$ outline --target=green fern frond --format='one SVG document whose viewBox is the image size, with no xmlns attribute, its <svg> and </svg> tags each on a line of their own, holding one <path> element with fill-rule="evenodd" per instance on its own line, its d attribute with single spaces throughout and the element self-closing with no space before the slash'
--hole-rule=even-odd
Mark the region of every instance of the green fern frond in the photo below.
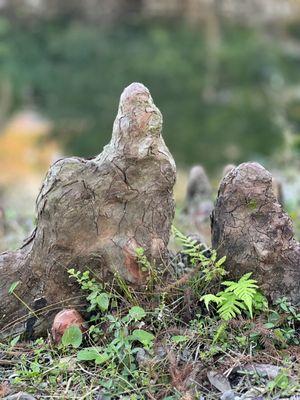
<svg viewBox="0 0 300 400">
<path fill-rule="evenodd" d="M 240 278 L 238 282 L 230 281 L 226 281 L 222 282 L 222 285 L 227 286 L 225 290 L 220 292 L 215 295 L 208 294 L 201 297 L 207 308 L 211 301 L 217 303 L 218 309 L 218 313 L 222 319 L 227 321 L 234 318 L 242 312 L 248 310 L 252 319 L 253 316 L 253 308 L 257 310 L 265 309 L 267 306 L 267 301 L 265 297 L 257 291 L 258 286 L 256 280 L 250 278 L 253 273 L 247 273 Z"/>
<path fill-rule="evenodd" d="M 186 254 L 190 259 L 193 266 L 200 263 L 205 266 L 212 262 L 215 262 L 216 258 L 216 252 L 212 250 L 212 254 L 210 258 L 207 258 L 204 254 L 207 250 L 206 246 L 197 242 L 197 241 L 185 235 L 181 232 L 174 226 L 172 226 L 172 233 L 175 239 L 178 239 L 182 247 L 182 253 Z M 223 260 L 219 260 L 221 266 L 224 263 L 225 259 Z"/>
<path fill-rule="evenodd" d="M 176 228 L 176 227 L 172 226 L 172 230 L 173 236 L 179 240 L 181 245 L 183 248 L 182 252 L 190 257 L 192 260 L 197 261 L 202 261 L 203 255 L 203 249 L 201 249 L 201 244 L 197 243 L 197 241 L 185 235 Z"/>
<path fill-rule="evenodd" d="M 223 337 L 226 332 L 227 325 L 226 321 L 225 323 L 223 322 L 219 327 L 215 333 L 213 338 L 213 342 L 212 343 L 214 344 L 219 341 L 220 338 Z"/>
<path fill-rule="evenodd" d="M 243 303 L 239 300 L 238 300 L 234 294 L 235 293 L 222 293 L 221 297 L 222 299 L 222 303 L 218 309 L 218 312 L 221 318 L 227 321 L 241 314 L 241 311 L 246 308 L 245 307 Z"/>
<path fill-rule="evenodd" d="M 258 286 L 256 284 L 257 281 L 253 279 L 249 279 L 252 273 L 247 273 L 240 278 L 238 282 L 228 281 L 223 282 L 222 285 L 227 286 L 224 292 L 233 292 L 236 296 L 236 298 L 242 301 L 246 306 L 249 311 L 251 318 L 254 316 L 252 311 L 253 305 L 253 299 L 257 291 Z"/>
<path fill-rule="evenodd" d="M 226 256 L 224 256 L 221 258 L 215 263 L 216 267 L 220 267 L 224 264 L 226 260 Z"/>
<path fill-rule="evenodd" d="M 200 299 L 200 301 L 204 301 L 205 305 L 208 311 L 209 309 L 209 305 L 212 301 L 213 302 L 219 305 L 220 304 L 222 304 L 223 300 L 221 297 L 216 296 L 212 294 L 205 294 L 207 295 L 203 295 Z"/>
</svg>

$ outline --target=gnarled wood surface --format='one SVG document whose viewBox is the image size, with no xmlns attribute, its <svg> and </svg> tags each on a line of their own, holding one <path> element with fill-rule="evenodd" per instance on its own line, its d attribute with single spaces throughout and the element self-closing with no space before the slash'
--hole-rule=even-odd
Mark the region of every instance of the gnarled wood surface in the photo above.
<svg viewBox="0 0 300 400">
<path fill-rule="evenodd" d="M 14 252 L 8 252 L 0 254 L 0 327 L 2 336 L 9 332 L 27 330 L 29 334 L 39 333 L 49 327 L 52 321 L 52 311 L 80 303 L 78 286 L 68 278 L 67 269 L 72 267 L 84 271 L 88 266 L 100 279 L 105 279 L 112 273 L 116 271 L 125 279 L 135 285 L 143 284 L 145 277 L 136 261 L 135 251 L 136 247 L 143 247 L 150 260 L 158 263 L 165 256 L 174 212 L 173 187 L 175 180 L 175 163 L 165 144 L 161 135 L 162 117 L 160 112 L 154 104 L 148 89 L 140 83 L 134 83 L 125 89 L 121 96 L 118 113 L 114 123 L 111 141 L 97 158 L 89 160 L 74 157 L 60 160 L 51 167 L 46 177 L 37 200 L 37 225 L 34 232 L 21 249 Z M 29 307 L 36 310 L 42 307 L 49 307 L 49 313 L 41 313 L 38 319 L 25 308 L 20 301 L 8 293 L 11 282 L 21 281 L 15 292 Z M 59 303 L 56 307 L 51 305 Z"/>
<path fill-rule="evenodd" d="M 227 258 L 226 264 L 232 276 L 237 277 L 252 271 L 263 291 L 273 300 L 279 297 L 286 296 L 296 304 L 300 302 L 300 245 L 294 238 L 292 223 L 289 217 L 283 210 L 273 192 L 271 174 L 258 163 L 244 163 L 230 171 L 224 178 L 221 184 L 212 218 L 212 245 L 217 250 L 220 257 L 226 254 Z"/>
</svg>

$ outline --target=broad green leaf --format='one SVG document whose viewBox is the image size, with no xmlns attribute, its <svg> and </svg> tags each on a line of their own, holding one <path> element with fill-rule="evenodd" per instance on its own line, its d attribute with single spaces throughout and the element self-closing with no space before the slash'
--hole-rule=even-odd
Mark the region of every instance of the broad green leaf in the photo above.
<svg viewBox="0 0 300 400">
<path fill-rule="evenodd" d="M 77 360 L 80 361 L 95 361 L 96 364 L 101 364 L 107 361 L 110 357 L 106 352 L 102 353 L 101 352 L 102 348 L 100 347 L 89 347 L 91 348 L 86 348 L 79 351 L 77 355 Z"/>
<path fill-rule="evenodd" d="M 142 308 L 138 306 L 133 306 L 129 311 L 129 315 L 134 319 L 138 321 L 145 317 L 146 315 L 146 313 L 143 308 Z"/>
<path fill-rule="evenodd" d="M 185 342 L 189 340 L 188 336 L 184 335 L 175 335 L 177 336 L 172 336 L 172 341 L 177 344 L 180 343 Z"/>
<path fill-rule="evenodd" d="M 282 372 L 276 376 L 273 380 L 269 382 L 267 387 L 272 390 L 276 388 L 282 389 L 286 389 L 289 385 L 290 384 L 290 380 L 288 376 L 285 372 Z"/>
<path fill-rule="evenodd" d="M 106 311 L 108 309 L 109 305 L 109 297 L 107 293 L 104 292 L 100 294 L 96 297 L 96 302 L 99 307 L 101 310 L 102 311 Z"/>
<path fill-rule="evenodd" d="M 88 295 L 87 300 L 90 301 L 96 298 L 98 295 L 97 291 L 94 291 Z"/>
<path fill-rule="evenodd" d="M 264 327 L 268 329 L 271 329 L 275 327 L 276 325 L 275 324 L 271 322 L 268 322 L 264 324 Z"/>
<path fill-rule="evenodd" d="M 151 344 L 155 338 L 153 334 L 148 332 L 141 329 L 138 329 L 133 331 L 132 336 L 133 339 L 138 341 L 144 345 L 145 346 L 147 346 Z"/>
<path fill-rule="evenodd" d="M 81 345 L 82 341 L 82 333 L 79 327 L 74 325 L 67 328 L 62 337 L 62 345 L 65 347 L 69 346 L 69 345 L 75 348 L 77 348 Z"/>
<path fill-rule="evenodd" d="M 100 353 L 99 352 L 100 348 L 94 347 L 90 347 L 80 350 L 77 354 L 77 360 L 80 361 L 90 361 L 94 360 L 98 357 Z"/>
<path fill-rule="evenodd" d="M 99 365 L 100 364 L 102 364 L 106 362 L 110 358 L 109 354 L 105 353 L 101 353 L 103 354 L 98 354 L 97 358 L 95 359 L 95 363 Z"/>
</svg>

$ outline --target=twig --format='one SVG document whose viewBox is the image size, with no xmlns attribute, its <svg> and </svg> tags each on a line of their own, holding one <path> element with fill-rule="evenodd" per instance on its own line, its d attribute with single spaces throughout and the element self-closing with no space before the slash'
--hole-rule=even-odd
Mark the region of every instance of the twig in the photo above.
<svg viewBox="0 0 300 400">
<path fill-rule="evenodd" d="M 182 286 L 188 282 L 190 278 L 194 276 L 195 274 L 201 270 L 202 265 L 200 263 L 199 265 L 184 275 L 179 279 L 163 288 L 157 289 L 161 292 L 165 292 L 167 293 L 173 290 Z"/>
<path fill-rule="evenodd" d="M 17 364 L 17 361 L 11 360 L 0 359 L 0 365 L 12 365 Z"/>
<path fill-rule="evenodd" d="M 84 400 L 86 398 L 91 394 L 95 392 L 100 389 L 100 386 L 98 386 L 96 387 L 90 391 L 80 398 L 80 400 Z"/>
</svg>

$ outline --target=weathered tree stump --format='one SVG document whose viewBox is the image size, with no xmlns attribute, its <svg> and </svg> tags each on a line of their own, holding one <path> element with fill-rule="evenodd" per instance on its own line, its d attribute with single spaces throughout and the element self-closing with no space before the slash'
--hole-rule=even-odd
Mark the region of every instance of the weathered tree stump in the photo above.
<svg viewBox="0 0 300 400">
<path fill-rule="evenodd" d="M 244 163 L 231 171 L 225 176 L 221 184 L 212 218 L 212 245 L 217 250 L 219 257 L 226 255 L 227 263 L 231 276 L 237 278 L 248 272 L 253 272 L 253 276 L 258 282 L 261 288 L 268 297 L 273 300 L 279 297 L 286 296 L 295 304 L 300 303 L 300 245 L 294 238 L 292 223 L 288 215 L 284 212 L 273 191 L 271 174 L 258 163 Z"/>
<path fill-rule="evenodd" d="M 210 227 L 210 215 L 213 209 L 212 194 L 212 190 L 211 185 L 204 169 L 201 165 L 195 165 L 190 171 L 188 179 L 186 198 L 185 203 L 186 203 L 184 211 L 188 219 L 188 225 L 193 232 L 199 233 L 202 241 L 209 243 L 211 234 Z"/>
<path fill-rule="evenodd" d="M 80 302 L 77 285 L 69 279 L 67 272 L 69 267 L 81 270 L 89 268 L 101 279 L 107 279 L 111 273 L 118 272 L 125 280 L 139 286 L 145 282 L 145 276 L 137 263 L 135 249 L 142 246 L 150 261 L 158 263 L 166 256 L 170 230 L 174 213 L 173 188 L 175 181 L 175 163 L 165 144 L 161 135 L 162 119 L 161 113 L 155 105 L 147 88 L 140 83 L 134 83 L 125 89 L 121 96 L 118 113 L 113 128 L 112 139 L 99 156 L 90 160 L 72 157 L 57 161 L 49 170 L 37 200 L 37 225 L 33 234 L 18 251 L 2 253 L 0 257 L 0 326 L 2 334 L 9 331 L 26 329 L 33 333 L 40 333 L 51 325 L 54 310 L 75 306 Z M 47 306 L 51 312 L 36 319 L 8 290 L 13 281 L 21 281 L 15 292 L 33 311 Z"/>
</svg>

